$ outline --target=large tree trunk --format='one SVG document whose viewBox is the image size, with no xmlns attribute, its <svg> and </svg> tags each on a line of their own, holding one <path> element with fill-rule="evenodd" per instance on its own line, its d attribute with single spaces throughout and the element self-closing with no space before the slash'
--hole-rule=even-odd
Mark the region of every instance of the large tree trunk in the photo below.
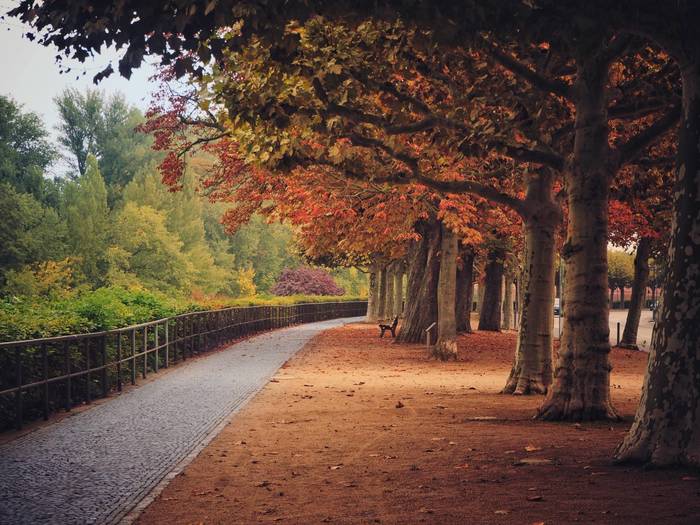
<svg viewBox="0 0 700 525">
<path fill-rule="evenodd" d="M 394 275 L 394 299 L 393 301 L 394 309 L 393 313 L 394 317 L 403 315 L 403 288 L 404 266 L 404 262 L 403 260 L 396 263 Z"/>
<path fill-rule="evenodd" d="M 609 175 L 607 166 L 608 150 L 608 124 L 605 92 L 608 64 L 601 61 L 594 49 L 588 49 L 578 57 L 576 85 L 574 86 L 576 111 L 574 153 L 565 175 L 569 207 L 567 240 L 561 252 L 566 264 L 563 330 L 553 386 L 537 416 L 546 420 L 591 420 L 617 418 L 610 399 L 609 375 L 611 368 L 609 356 L 607 257 Z"/>
<path fill-rule="evenodd" d="M 457 266 L 458 236 L 443 225 L 440 230 L 442 235 L 438 289 L 438 332 L 438 339 L 432 350 L 433 356 L 442 360 L 457 359 L 457 340 L 456 307 Z"/>
<path fill-rule="evenodd" d="M 473 298 L 474 253 L 471 247 L 461 249 L 461 264 L 458 268 L 457 273 L 457 278 L 456 319 L 458 332 L 471 333 L 472 331 L 470 320 Z"/>
<path fill-rule="evenodd" d="M 637 341 L 637 336 L 642 310 L 644 305 L 649 274 L 649 266 L 648 261 L 651 250 L 651 239 L 647 237 L 642 237 L 639 241 L 636 252 L 634 264 L 634 274 L 630 304 L 620 345 L 621 347 L 638 350 Z"/>
<path fill-rule="evenodd" d="M 378 307 L 379 285 L 378 267 L 375 264 L 370 267 L 369 277 L 368 298 L 367 322 L 372 323 L 376 323 L 378 320 Z"/>
<path fill-rule="evenodd" d="M 553 316 L 553 300 L 555 285 L 555 264 L 556 230 L 561 220 L 561 211 L 551 198 L 553 181 L 550 174 L 544 174 L 540 178 L 531 181 L 528 187 L 528 200 L 532 199 L 534 205 L 530 207 L 534 212 L 524 220 L 525 236 L 525 251 L 523 265 L 523 284 L 522 305 L 515 359 L 503 393 L 522 395 L 546 393 L 552 382 Z"/>
<path fill-rule="evenodd" d="M 378 304 L 377 313 L 379 320 L 386 320 L 387 316 L 387 312 L 386 308 L 387 304 L 387 267 L 383 266 L 378 274 L 379 279 L 379 283 Z"/>
<path fill-rule="evenodd" d="M 494 249 L 489 252 L 485 272 L 485 287 L 483 302 L 480 314 L 478 329 L 488 331 L 500 331 L 501 319 L 502 288 L 504 268 L 504 254 L 502 250 L 498 249 Z"/>
<path fill-rule="evenodd" d="M 417 343 L 424 340 L 424 331 L 431 324 L 437 321 L 437 287 L 439 271 L 439 262 L 438 255 L 440 244 L 440 225 L 436 222 L 421 225 L 418 230 L 422 237 L 414 246 L 408 279 L 406 306 L 404 312 L 404 319 L 396 341 L 411 343 Z"/>
<path fill-rule="evenodd" d="M 693 61 L 680 62 L 683 88 L 682 119 L 680 128 L 672 235 L 672 241 L 668 255 L 669 265 L 663 292 L 660 316 L 655 326 L 643 391 L 633 425 L 616 453 L 617 460 L 648 462 L 662 466 L 678 464 L 700 466 L 700 321 L 700 211 L 700 50 L 696 46 Z"/>
<path fill-rule="evenodd" d="M 386 318 L 393 321 L 394 317 L 394 270 L 395 264 L 393 263 L 387 267 L 386 272 L 386 295 L 385 314 Z"/>
</svg>

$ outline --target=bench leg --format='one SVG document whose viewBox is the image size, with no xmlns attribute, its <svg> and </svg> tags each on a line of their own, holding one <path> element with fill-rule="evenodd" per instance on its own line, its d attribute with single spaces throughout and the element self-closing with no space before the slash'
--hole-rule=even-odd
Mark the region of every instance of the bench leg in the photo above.
<svg viewBox="0 0 700 525">
<path fill-rule="evenodd" d="M 391 328 L 392 337 L 394 337 L 395 339 L 396 335 L 395 330 L 396 330 L 395 328 Z"/>
<path fill-rule="evenodd" d="M 383 338 L 384 336 L 385 331 L 386 330 L 382 329 L 381 330 L 380 338 Z"/>
</svg>

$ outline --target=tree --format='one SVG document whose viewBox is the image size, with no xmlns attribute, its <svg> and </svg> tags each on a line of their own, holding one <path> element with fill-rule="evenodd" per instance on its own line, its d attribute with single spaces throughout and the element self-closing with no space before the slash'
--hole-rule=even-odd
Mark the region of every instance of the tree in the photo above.
<svg viewBox="0 0 700 525">
<path fill-rule="evenodd" d="M 144 117 L 140 110 L 128 104 L 121 94 L 116 94 L 110 97 L 102 96 L 104 101 L 100 127 L 97 137 L 97 148 L 99 152 L 99 165 L 105 181 L 109 188 L 111 202 L 116 202 L 119 198 L 122 190 L 137 174 L 141 170 L 153 167 L 159 159 L 159 155 L 151 148 L 153 139 L 147 134 L 138 132 L 139 127 L 144 123 Z"/>
<path fill-rule="evenodd" d="M 458 332 L 471 333 L 472 329 L 470 320 L 473 300 L 474 266 L 475 252 L 473 246 L 460 246 L 459 264 L 457 270 L 456 297 L 456 320 Z"/>
<path fill-rule="evenodd" d="M 66 153 L 66 157 L 74 168 L 76 176 L 81 176 L 86 173 L 88 155 L 99 156 L 98 140 L 102 127 L 103 98 L 97 90 L 88 90 L 84 95 L 75 89 L 68 88 L 60 95 L 56 97 L 54 101 L 58 109 L 61 121 L 57 128 L 59 132 L 59 142 Z"/>
<path fill-rule="evenodd" d="M 147 169 L 158 160 L 158 154 L 151 149 L 152 141 L 149 135 L 137 131 L 144 121 L 144 117 L 138 109 L 129 105 L 120 93 L 109 97 L 97 90 L 87 90 L 84 94 L 70 87 L 55 98 L 61 121 L 58 126 L 59 140 L 76 175 L 81 175 L 85 173 L 87 156 L 91 154 L 97 158 L 99 167 L 109 191 L 109 201 L 112 205 L 119 200 L 123 188 L 142 170 Z"/>
<path fill-rule="evenodd" d="M 63 259 L 66 254 L 66 224 L 53 209 L 43 206 L 30 194 L 18 192 L 6 183 L 0 183 L 0 207 L 3 211 L 3 219 L 0 223 L 0 289 L 4 286 L 8 272 L 45 261 Z"/>
<path fill-rule="evenodd" d="M 637 342 L 637 336 L 641 315 L 641 311 L 646 299 L 647 284 L 649 279 L 649 259 L 651 255 L 652 238 L 648 237 L 641 237 L 638 243 L 634 259 L 634 269 L 632 283 L 632 295 L 630 299 L 630 304 L 620 345 L 622 348 L 638 349 Z"/>
<path fill-rule="evenodd" d="M 166 218 L 164 214 L 148 206 L 140 206 L 135 203 L 127 202 L 122 209 L 117 212 L 111 232 L 109 249 L 107 255 L 110 264 L 106 279 L 110 284 L 128 286 L 140 285 L 165 292 L 182 291 L 187 290 L 191 275 L 192 267 L 182 251 L 182 242 L 171 235 L 166 226 Z"/>
<path fill-rule="evenodd" d="M 659 12 L 660 6 L 650 2 L 633 17 L 618 20 L 621 25 L 635 32 L 650 35 L 671 54 L 681 69 L 682 106 L 673 208 L 672 241 L 668 251 L 669 268 L 664 288 L 660 317 L 656 324 L 644 387 L 634 422 L 627 436 L 616 452 L 617 460 L 649 462 L 656 465 L 690 464 L 700 466 L 700 382 L 698 378 L 700 359 L 697 350 L 700 332 L 697 314 L 700 309 L 700 281 L 697 275 L 698 232 L 700 228 L 700 100 L 700 43 L 692 27 L 700 17 L 698 6 L 684 3 L 674 6 L 672 11 Z M 649 14 L 664 17 L 666 24 L 650 24 Z"/>
<path fill-rule="evenodd" d="M 610 288 L 610 300 L 612 308 L 613 293 L 615 289 L 621 289 L 621 303 L 624 295 L 624 288 L 631 285 L 634 277 L 634 264 L 632 256 L 622 251 L 612 250 L 607 254 L 608 262 L 608 280 Z M 623 304 L 620 308 L 624 308 Z"/>
<path fill-rule="evenodd" d="M 50 184 L 44 177 L 44 172 L 51 164 L 55 160 L 56 152 L 49 142 L 47 133 L 41 120 L 35 113 L 23 112 L 21 107 L 8 97 L 0 96 L 0 183 L 10 184 L 19 193 L 29 193 L 40 202 L 45 203 L 50 199 Z"/>
<path fill-rule="evenodd" d="M 456 340 L 457 332 L 456 312 L 457 266 L 458 247 L 459 241 L 458 236 L 443 225 L 441 235 L 441 258 L 437 291 L 438 297 L 438 318 L 437 341 L 433 350 L 433 355 L 443 360 L 457 357 L 457 344 Z"/>
<path fill-rule="evenodd" d="M 107 203 L 107 190 L 99 170 L 97 160 L 93 155 L 88 155 L 85 164 L 85 172 L 74 182 L 66 186 L 64 197 L 65 201 L 63 211 L 67 223 L 69 244 L 71 253 L 81 258 L 80 267 L 89 284 L 96 286 L 104 282 L 104 278 L 107 268 L 106 251 L 109 232 L 109 209 Z"/>
</svg>

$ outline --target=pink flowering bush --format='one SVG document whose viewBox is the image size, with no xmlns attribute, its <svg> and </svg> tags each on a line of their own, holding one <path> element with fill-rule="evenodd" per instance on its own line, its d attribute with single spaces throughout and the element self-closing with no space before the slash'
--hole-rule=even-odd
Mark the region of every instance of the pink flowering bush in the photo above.
<svg viewBox="0 0 700 525">
<path fill-rule="evenodd" d="M 345 290 L 337 285 L 332 276 L 324 270 L 317 268 L 302 267 L 295 269 L 286 268 L 282 271 L 276 283 L 271 290 L 272 294 L 281 296 L 298 295 L 344 295 Z"/>
</svg>

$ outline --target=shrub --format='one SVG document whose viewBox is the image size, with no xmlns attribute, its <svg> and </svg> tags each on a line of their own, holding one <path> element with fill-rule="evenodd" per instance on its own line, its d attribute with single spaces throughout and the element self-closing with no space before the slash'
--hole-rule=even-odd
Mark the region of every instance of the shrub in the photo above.
<svg viewBox="0 0 700 525">
<path fill-rule="evenodd" d="M 335 296 L 344 295 L 344 289 L 338 286 L 331 275 L 324 270 L 317 268 L 300 267 L 296 269 L 284 269 L 271 291 L 275 295 L 283 296 L 296 295 L 318 295 Z"/>
</svg>

